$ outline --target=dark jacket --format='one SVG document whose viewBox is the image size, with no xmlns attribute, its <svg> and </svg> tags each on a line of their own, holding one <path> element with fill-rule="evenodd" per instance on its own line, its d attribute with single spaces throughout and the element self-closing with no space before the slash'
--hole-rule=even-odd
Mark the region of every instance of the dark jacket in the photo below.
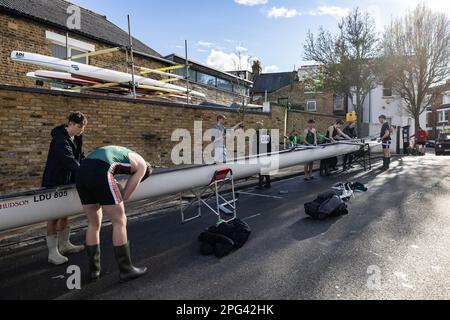
<svg viewBox="0 0 450 320">
<path fill-rule="evenodd" d="M 352 128 L 349 126 L 347 126 L 344 130 L 343 132 L 349 136 L 349 137 L 353 139 L 357 137 L 356 128 L 357 127 Z"/>
<path fill-rule="evenodd" d="M 66 124 L 53 129 L 51 133 L 52 139 L 49 150 L 45 169 L 42 182 L 42 187 L 51 188 L 75 183 L 75 175 L 80 165 L 80 163 L 84 158 L 82 136 L 75 138 L 73 143 L 66 129 Z"/>
</svg>

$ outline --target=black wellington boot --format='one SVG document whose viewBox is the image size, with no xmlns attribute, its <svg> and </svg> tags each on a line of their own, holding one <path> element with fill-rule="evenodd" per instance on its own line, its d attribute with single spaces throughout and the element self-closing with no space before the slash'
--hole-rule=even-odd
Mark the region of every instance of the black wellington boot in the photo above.
<svg viewBox="0 0 450 320">
<path fill-rule="evenodd" d="M 100 260 L 101 254 L 100 245 L 95 245 L 93 246 L 86 246 L 86 249 L 89 260 L 90 277 L 91 281 L 95 281 L 99 280 L 101 272 L 101 258 Z"/>
<path fill-rule="evenodd" d="M 378 170 L 382 171 L 386 171 L 387 169 L 387 158 L 383 157 L 383 166 Z"/>
<path fill-rule="evenodd" d="M 146 267 L 139 268 L 132 265 L 130 254 L 130 243 L 123 246 L 114 247 L 115 256 L 117 261 L 120 273 L 120 281 L 123 282 L 132 280 L 142 276 L 148 271 Z"/>
</svg>

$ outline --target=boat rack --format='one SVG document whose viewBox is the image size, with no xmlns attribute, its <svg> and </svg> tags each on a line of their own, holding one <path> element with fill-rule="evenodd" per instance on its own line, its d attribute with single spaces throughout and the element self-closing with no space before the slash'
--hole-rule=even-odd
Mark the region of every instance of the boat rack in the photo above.
<svg viewBox="0 0 450 320">
<path fill-rule="evenodd" d="M 199 190 L 189 190 L 195 196 L 190 201 L 188 205 L 183 205 L 183 200 L 188 200 L 188 198 L 183 196 L 183 193 L 180 193 L 180 207 L 182 224 L 198 219 L 202 216 L 202 205 L 206 206 L 212 213 L 216 215 L 219 221 L 231 221 L 237 218 L 237 210 L 234 178 L 232 169 L 228 168 L 216 170 L 209 184 Z M 227 184 L 231 184 L 232 200 L 227 200 L 220 192 Z M 186 217 L 186 211 L 191 207 L 197 205 L 197 215 L 190 217 Z M 221 211 L 229 218 L 226 220 L 221 218 Z M 213 206 L 208 203 L 214 198 L 215 202 Z"/>
<path fill-rule="evenodd" d="M 352 154 L 353 158 L 353 163 L 360 165 L 363 169 L 364 167 L 364 171 L 370 170 L 372 169 L 371 154 L 371 149 L 370 144 L 366 143 L 364 143 L 360 150 Z"/>
</svg>

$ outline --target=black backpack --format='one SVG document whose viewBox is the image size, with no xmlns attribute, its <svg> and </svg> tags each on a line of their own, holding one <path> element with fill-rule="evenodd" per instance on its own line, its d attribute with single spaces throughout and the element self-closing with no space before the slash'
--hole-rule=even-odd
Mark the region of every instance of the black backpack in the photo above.
<svg viewBox="0 0 450 320">
<path fill-rule="evenodd" d="M 348 214 L 347 205 L 342 201 L 334 190 L 331 190 L 320 194 L 313 202 L 309 202 L 304 205 L 305 213 L 315 220 L 323 220 L 329 217 L 335 217 Z"/>
<path fill-rule="evenodd" d="M 241 248 L 247 241 L 251 233 L 251 230 L 248 224 L 243 221 L 238 219 L 235 219 L 229 222 L 223 222 L 218 225 L 209 228 L 200 234 L 199 239 L 201 243 L 200 251 L 202 255 L 210 255 L 215 254 L 219 259 L 231 253 L 232 250 Z"/>
</svg>

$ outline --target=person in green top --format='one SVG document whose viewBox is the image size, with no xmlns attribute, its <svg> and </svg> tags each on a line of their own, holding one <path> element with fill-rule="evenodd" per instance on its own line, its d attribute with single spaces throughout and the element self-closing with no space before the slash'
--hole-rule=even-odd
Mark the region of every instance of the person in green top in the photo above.
<svg viewBox="0 0 450 320">
<path fill-rule="evenodd" d="M 317 146 L 317 134 L 316 127 L 315 129 L 316 124 L 315 120 L 312 119 L 308 121 L 308 124 L 304 131 L 304 135 L 303 144 L 309 146 Z M 305 181 L 309 181 L 314 179 L 313 172 L 314 161 L 309 163 L 305 164 L 304 169 L 305 175 L 304 179 Z"/>
<path fill-rule="evenodd" d="M 109 216 L 113 227 L 113 243 L 115 255 L 120 271 L 120 281 L 126 281 L 131 280 L 146 274 L 147 268 L 138 268 L 132 265 L 130 254 L 130 245 L 127 234 L 127 220 L 123 200 L 128 201 L 140 183 L 149 177 L 152 172 L 150 164 L 145 161 L 141 155 L 127 148 L 116 146 L 109 146 L 97 149 L 87 156 L 81 164 L 76 176 L 76 186 L 83 208 L 87 215 L 88 221 L 88 228 L 86 234 L 86 247 L 89 259 L 90 274 L 91 280 L 95 281 L 99 279 L 101 271 L 100 256 L 100 233 L 103 211 Z M 131 175 L 122 192 L 114 176 L 117 175 Z"/>
</svg>

